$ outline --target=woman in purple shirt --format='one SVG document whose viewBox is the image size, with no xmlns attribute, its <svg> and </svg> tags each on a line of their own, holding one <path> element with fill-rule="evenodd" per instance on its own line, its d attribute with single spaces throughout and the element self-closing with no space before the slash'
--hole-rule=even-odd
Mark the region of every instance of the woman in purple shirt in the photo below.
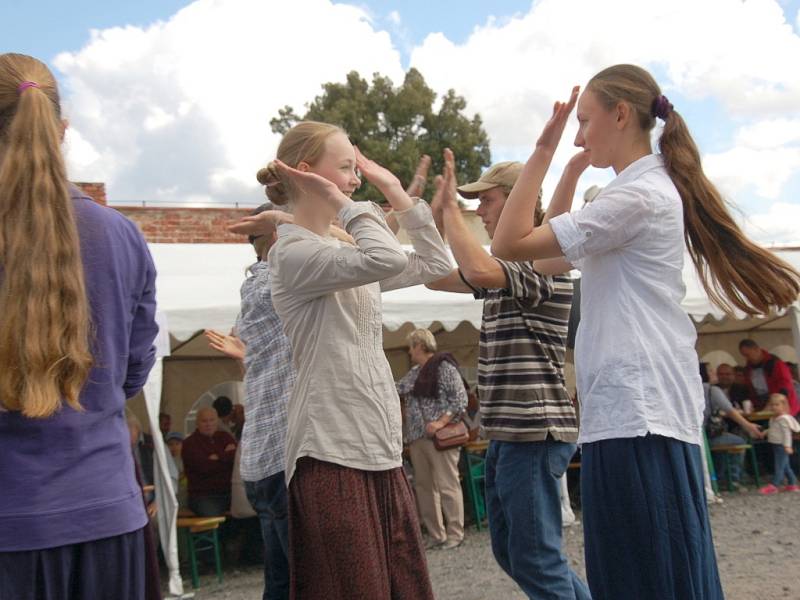
<svg viewBox="0 0 800 600">
<path fill-rule="evenodd" d="M 0 366 L 0 597 L 16 599 L 140 599 L 144 597 L 144 528 L 147 522 L 142 496 L 135 477 L 124 412 L 125 400 L 140 390 L 154 361 L 155 315 L 154 267 L 143 238 L 135 226 L 117 212 L 97 204 L 68 183 L 60 146 L 64 131 L 55 79 L 43 63 L 22 54 L 1 54 L 0 59 Z"/>
</svg>

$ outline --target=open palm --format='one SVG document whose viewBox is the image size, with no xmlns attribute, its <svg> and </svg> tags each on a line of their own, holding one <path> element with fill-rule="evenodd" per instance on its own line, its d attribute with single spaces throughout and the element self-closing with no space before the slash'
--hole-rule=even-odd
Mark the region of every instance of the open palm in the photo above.
<svg viewBox="0 0 800 600">
<path fill-rule="evenodd" d="M 536 143 L 536 147 L 555 151 L 561 138 L 568 118 L 575 106 L 577 102 L 579 87 L 575 86 L 572 90 L 570 98 L 567 102 L 555 102 L 551 117 L 545 125 Z"/>
<path fill-rule="evenodd" d="M 399 186 L 400 182 L 398 178 L 387 169 L 374 161 L 368 158 L 356 147 L 354 147 L 356 154 L 356 165 L 367 180 L 370 183 L 384 193 L 393 186 Z"/>
</svg>

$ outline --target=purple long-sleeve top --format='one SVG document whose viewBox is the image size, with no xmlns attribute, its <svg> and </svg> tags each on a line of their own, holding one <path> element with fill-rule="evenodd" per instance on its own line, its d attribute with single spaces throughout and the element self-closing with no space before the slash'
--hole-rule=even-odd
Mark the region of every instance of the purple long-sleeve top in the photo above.
<svg viewBox="0 0 800 600">
<path fill-rule="evenodd" d="M 28 419 L 18 412 L 0 411 L 0 551 L 16 551 L 48 548 L 120 535 L 143 528 L 147 521 L 140 488 L 136 484 L 130 440 L 124 412 L 125 402 L 142 388 L 155 359 L 154 340 L 158 330 L 155 318 L 155 269 L 145 242 L 135 225 L 115 210 L 98 205 L 73 186 L 72 195 L 81 244 L 87 294 L 91 308 L 93 367 L 80 397 L 81 413 L 64 404 L 54 416 L 46 419 Z"/>
</svg>

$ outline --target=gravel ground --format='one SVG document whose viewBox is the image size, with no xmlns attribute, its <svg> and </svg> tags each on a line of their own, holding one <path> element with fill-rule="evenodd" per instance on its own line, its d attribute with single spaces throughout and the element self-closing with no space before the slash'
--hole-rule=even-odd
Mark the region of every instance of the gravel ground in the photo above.
<svg viewBox="0 0 800 600">
<path fill-rule="evenodd" d="M 752 491 L 739 494 L 724 494 L 724 504 L 711 506 L 711 517 L 723 586 L 727 600 L 756 600 L 800 599 L 800 494 L 783 493 L 772 497 L 762 497 Z M 525 596 L 497 565 L 492 556 L 488 532 L 469 527 L 464 544 L 455 550 L 432 550 L 428 552 L 429 568 L 436 598 L 440 600 L 525 600 Z M 200 600 L 261 600 L 262 572 L 258 567 L 244 569 L 226 569 L 224 584 L 218 584 L 212 575 L 203 575 L 200 588 L 194 597 Z M 585 576 L 583 553 L 583 530 L 578 524 L 564 530 L 564 545 L 571 564 L 581 577 Z M 185 581 L 186 591 L 191 590 L 190 581 Z"/>
</svg>

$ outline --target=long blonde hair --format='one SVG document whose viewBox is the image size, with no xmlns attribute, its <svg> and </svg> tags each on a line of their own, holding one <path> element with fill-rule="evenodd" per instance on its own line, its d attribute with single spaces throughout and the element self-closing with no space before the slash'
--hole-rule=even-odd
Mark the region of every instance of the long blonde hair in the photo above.
<svg viewBox="0 0 800 600">
<path fill-rule="evenodd" d="M 92 365 L 89 340 L 90 320 L 79 241 L 60 144 L 63 130 L 56 82 L 46 66 L 32 57 L 16 54 L 1 54 L 0 62 L 0 401 L 9 410 L 21 411 L 25 417 L 42 418 L 55 414 L 65 400 L 73 409 L 80 410 L 79 397 Z"/>
<path fill-rule="evenodd" d="M 729 315 L 736 308 L 749 315 L 768 314 L 772 308 L 784 308 L 795 302 L 800 294 L 800 275 L 788 264 L 747 238 L 733 219 L 720 193 L 703 172 L 699 151 L 682 116 L 669 105 L 652 76 L 640 67 L 622 64 L 604 69 L 590 80 L 587 86 L 609 110 L 624 100 L 633 110 L 643 131 L 648 133 L 655 126 L 655 112 L 663 113 L 664 125 L 658 144 L 667 171 L 682 199 L 686 242 L 689 253 L 710 299 Z"/>
<path fill-rule="evenodd" d="M 325 142 L 332 135 L 339 133 L 344 133 L 342 129 L 335 125 L 314 121 L 304 121 L 297 124 L 287 131 L 279 145 L 277 152 L 277 158 L 288 166 L 296 168 L 301 161 L 312 165 L 321 158 L 325 148 Z M 267 166 L 259 170 L 257 174 L 257 179 L 261 184 L 266 186 L 266 195 L 274 205 L 285 205 L 292 197 L 292 190 L 290 185 L 282 180 L 273 162 L 269 162 Z"/>
</svg>

